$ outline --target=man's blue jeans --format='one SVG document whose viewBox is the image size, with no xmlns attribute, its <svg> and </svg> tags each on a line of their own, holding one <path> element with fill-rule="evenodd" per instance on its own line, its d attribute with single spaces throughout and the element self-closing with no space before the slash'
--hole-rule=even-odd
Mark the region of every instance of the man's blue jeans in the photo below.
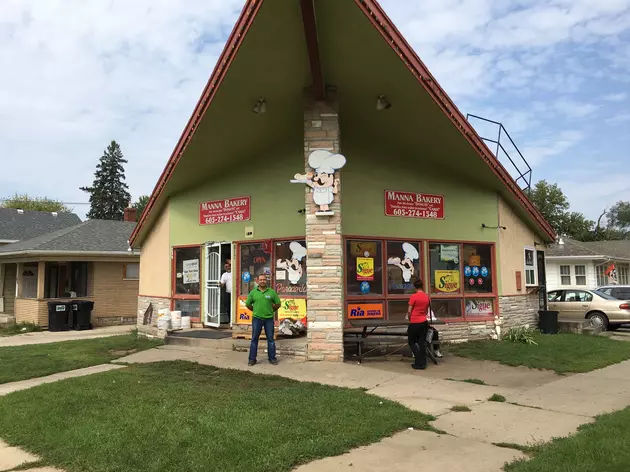
<svg viewBox="0 0 630 472">
<path fill-rule="evenodd" d="M 252 338 L 250 346 L 249 360 L 253 361 L 257 360 L 257 355 L 259 338 L 264 327 L 265 334 L 267 338 L 268 352 L 269 360 L 276 360 L 276 347 L 274 339 L 274 318 L 263 319 L 252 317 Z"/>
</svg>

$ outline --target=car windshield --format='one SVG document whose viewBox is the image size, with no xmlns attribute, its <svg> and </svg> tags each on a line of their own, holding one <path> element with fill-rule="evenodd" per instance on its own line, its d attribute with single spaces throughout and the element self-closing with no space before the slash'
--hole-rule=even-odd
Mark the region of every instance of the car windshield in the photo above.
<svg viewBox="0 0 630 472">
<path fill-rule="evenodd" d="M 593 293 L 604 299 L 609 300 L 617 300 L 616 298 L 601 291 L 597 290 L 596 289 Z"/>
</svg>

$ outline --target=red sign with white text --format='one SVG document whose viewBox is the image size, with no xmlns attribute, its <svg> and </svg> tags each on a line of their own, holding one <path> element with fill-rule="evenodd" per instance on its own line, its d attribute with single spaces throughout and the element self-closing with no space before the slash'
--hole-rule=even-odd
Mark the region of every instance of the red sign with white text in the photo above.
<svg viewBox="0 0 630 472">
<path fill-rule="evenodd" d="M 199 221 L 200 225 L 209 225 L 245 221 L 250 220 L 251 214 L 251 198 L 248 196 L 214 201 L 202 202 L 199 207 Z"/>
<path fill-rule="evenodd" d="M 385 190 L 385 215 L 388 216 L 413 218 L 430 219 L 444 219 L 444 196 L 428 194 L 405 192 Z"/>
</svg>

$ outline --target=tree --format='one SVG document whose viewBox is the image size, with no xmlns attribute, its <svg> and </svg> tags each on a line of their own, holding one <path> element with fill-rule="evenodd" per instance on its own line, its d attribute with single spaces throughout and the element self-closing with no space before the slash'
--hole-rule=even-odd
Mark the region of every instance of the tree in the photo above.
<svg viewBox="0 0 630 472">
<path fill-rule="evenodd" d="M 150 197 L 147 195 L 143 195 L 138 198 L 138 199 L 133 205 L 133 206 L 137 211 L 138 219 L 140 218 L 145 208 L 149 201 Z"/>
<path fill-rule="evenodd" d="M 621 233 L 622 236 L 625 240 L 630 234 L 630 201 L 619 201 L 608 210 L 606 214 L 608 229 Z"/>
<path fill-rule="evenodd" d="M 90 209 L 87 215 L 88 219 L 122 220 L 124 215 L 124 209 L 128 207 L 131 199 L 131 196 L 128 190 L 128 186 L 125 182 L 124 166 L 128 161 L 124 159 L 121 149 L 116 141 L 112 141 L 105 151 L 96 167 L 93 183 L 91 187 L 81 187 L 80 189 L 90 194 Z"/>
<path fill-rule="evenodd" d="M 582 213 L 569 211 L 570 206 L 566 196 L 557 184 L 550 184 L 545 180 L 540 180 L 529 195 L 532 200 L 541 213 L 559 235 L 565 235 L 574 239 L 583 240 L 591 240 L 595 237 L 594 222 L 585 218 Z"/>
<path fill-rule="evenodd" d="M 17 193 L 11 197 L 7 198 L 2 201 L 0 199 L 0 207 L 26 210 L 27 211 L 56 212 L 71 212 L 74 210 L 66 206 L 60 201 L 44 197 L 31 197 L 26 194 L 21 195 Z"/>
</svg>

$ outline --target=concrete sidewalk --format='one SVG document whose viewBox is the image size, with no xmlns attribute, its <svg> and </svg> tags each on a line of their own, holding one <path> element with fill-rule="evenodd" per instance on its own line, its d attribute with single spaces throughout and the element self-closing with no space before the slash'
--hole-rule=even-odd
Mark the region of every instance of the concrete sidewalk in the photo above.
<svg viewBox="0 0 630 472">
<path fill-rule="evenodd" d="M 36 344 L 42 344 L 73 340 L 102 338 L 117 335 L 128 334 L 137 327 L 134 325 L 124 325 L 122 326 L 112 326 L 96 328 L 92 330 L 51 332 L 47 331 L 29 333 L 4 337 L 0 337 L 0 347 L 29 345 Z"/>
</svg>

